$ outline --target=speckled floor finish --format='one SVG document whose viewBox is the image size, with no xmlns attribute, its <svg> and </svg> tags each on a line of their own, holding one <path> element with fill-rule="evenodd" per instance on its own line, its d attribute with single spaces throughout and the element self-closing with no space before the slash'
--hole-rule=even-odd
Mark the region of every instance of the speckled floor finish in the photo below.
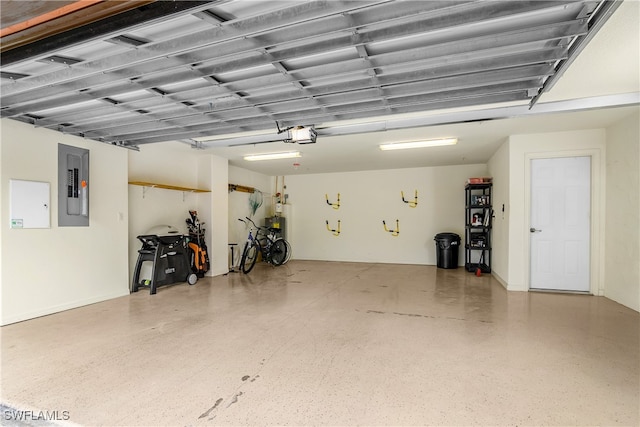
<svg viewBox="0 0 640 427">
<path fill-rule="evenodd" d="M 261 264 L 248 275 L 239 274 L 201 279 L 194 287 L 183 284 L 160 288 L 154 297 L 144 290 L 136 294 L 2 328 L 2 401 L 14 408 L 68 413 L 70 422 L 81 425 L 140 426 L 269 425 L 639 425 L 640 315 L 606 298 L 578 295 L 508 292 L 486 273 L 481 278 L 464 271 L 421 266 L 293 261 L 277 269 Z M 3 412 L 2 424 L 12 424 Z"/>
</svg>

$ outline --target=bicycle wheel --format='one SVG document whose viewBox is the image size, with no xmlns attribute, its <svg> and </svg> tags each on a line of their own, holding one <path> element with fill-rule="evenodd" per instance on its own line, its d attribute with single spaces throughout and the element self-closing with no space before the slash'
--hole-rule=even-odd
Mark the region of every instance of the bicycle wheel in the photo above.
<svg viewBox="0 0 640 427">
<path fill-rule="evenodd" d="M 240 265 L 241 271 L 246 274 L 250 272 L 254 266 L 257 260 L 259 249 L 257 242 L 254 241 L 250 246 L 247 242 L 241 258 Z"/>
<path fill-rule="evenodd" d="M 270 263 L 276 266 L 280 266 L 286 261 L 287 257 L 287 247 L 286 243 L 283 238 L 279 238 L 274 240 L 272 244 L 269 253 Z"/>
<path fill-rule="evenodd" d="M 283 262 L 281 263 L 283 264 L 287 263 L 290 259 L 292 254 L 292 249 L 290 243 L 284 239 L 283 239 L 286 245 L 286 256 Z"/>
</svg>

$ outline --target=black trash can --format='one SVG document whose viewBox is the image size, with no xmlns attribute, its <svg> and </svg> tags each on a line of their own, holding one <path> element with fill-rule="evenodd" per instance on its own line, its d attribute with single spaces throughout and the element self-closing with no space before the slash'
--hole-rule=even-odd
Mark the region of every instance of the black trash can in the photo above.
<svg viewBox="0 0 640 427">
<path fill-rule="evenodd" d="M 458 256 L 461 239 L 460 236 L 454 233 L 445 232 L 443 233 L 438 233 L 434 239 L 436 243 L 436 251 L 437 267 L 445 269 L 454 269 L 458 267 Z"/>
</svg>

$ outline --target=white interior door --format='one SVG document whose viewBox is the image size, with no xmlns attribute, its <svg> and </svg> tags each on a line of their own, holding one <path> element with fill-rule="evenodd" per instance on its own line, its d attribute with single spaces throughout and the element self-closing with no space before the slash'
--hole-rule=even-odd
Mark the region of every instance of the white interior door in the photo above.
<svg viewBox="0 0 640 427">
<path fill-rule="evenodd" d="M 566 158 L 536 159 L 532 160 L 531 167 L 530 264 L 530 289 L 536 289 L 589 292 L 590 288 L 590 255 L 591 157 L 568 157 Z"/>
</svg>

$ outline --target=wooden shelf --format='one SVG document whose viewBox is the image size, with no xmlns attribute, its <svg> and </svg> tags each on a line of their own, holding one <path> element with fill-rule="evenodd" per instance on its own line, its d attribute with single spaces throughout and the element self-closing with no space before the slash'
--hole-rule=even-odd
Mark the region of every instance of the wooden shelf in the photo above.
<svg viewBox="0 0 640 427">
<path fill-rule="evenodd" d="M 202 193 L 210 192 L 210 190 L 199 189 L 195 188 L 185 187 L 156 183 L 139 181 L 130 181 L 129 184 L 134 185 L 153 188 L 158 188 L 179 191 L 185 192 Z"/>
<path fill-rule="evenodd" d="M 229 185 L 228 183 L 229 192 L 236 191 L 244 192 L 249 193 L 253 193 L 255 192 L 255 188 L 239 185 L 230 183 Z"/>
</svg>

